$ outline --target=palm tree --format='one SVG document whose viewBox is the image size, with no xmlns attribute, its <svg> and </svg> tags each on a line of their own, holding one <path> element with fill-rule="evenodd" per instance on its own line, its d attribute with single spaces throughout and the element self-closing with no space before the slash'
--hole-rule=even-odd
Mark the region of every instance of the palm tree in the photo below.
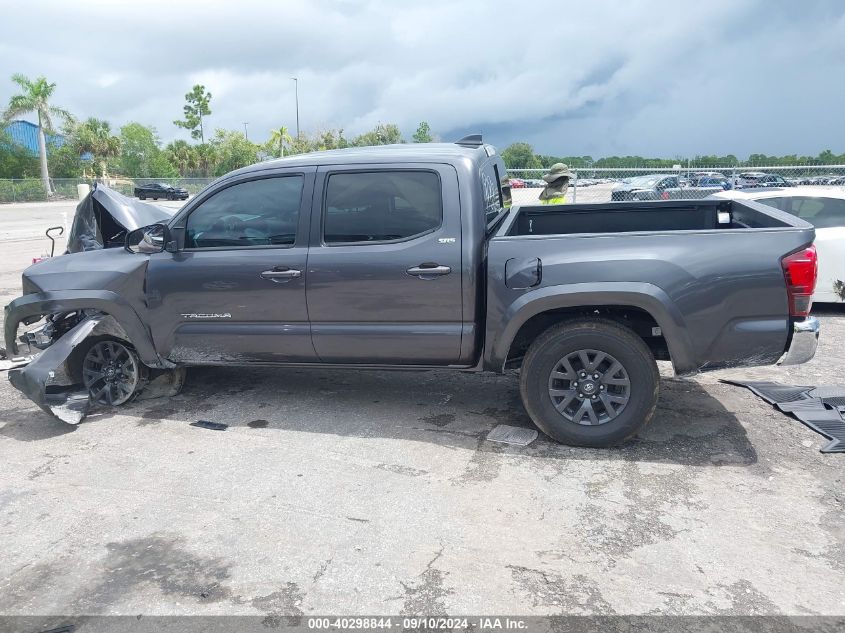
<svg viewBox="0 0 845 633">
<path fill-rule="evenodd" d="M 88 153 L 92 154 L 95 164 L 99 163 L 102 177 L 107 177 L 107 160 L 116 157 L 120 154 L 120 138 L 111 134 L 110 124 L 106 121 L 91 117 L 77 127 L 75 134 L 76 148 L 80 154 Z"/>
<path fill-rule="evenodd" d="M 275 152 L 277 147 L 277 157 L 281 157 L 284 156 L 284 152 L 285 146 L 293 143 L 293 140 L 289 133 L 287 126 L 281 126 L 280 128 L 271 130 L 271 134 L 269 142 L 269 145 Z"/>
<path fill-rule="evenodd" d="M 71 119 L 67 111 L 49 104 L 50 99 L 56 87 L 56 83 L 49 83 L 42 75 L 33 81 L 21 74 L 14 74 L 11 78 L 22 90 L 21 94 L 14 95 L 10 98 L 8 108 L 2 117 L 7 121 L 34 111 L 38 119 L 38 141 L 41 177 L 45 191 L 48 196 L 52 195 L 48 169 L 45 131 L 53 132 L 52 115 L 57 115 L 66 119 Z"/>
<path fill-rule="evenodd" d="M 189 171 L 197 166 L 197 156 L 192 147 L 186 141 L 179 139 L 168 144 L 166 148 L 167 156 L 169 161 L 176 166 L 182 177 L 189 175 Z"/>
<path fill-rule="evenodd" d="M 219 159 L 218 153 L 214 145 L 208 143 L 196 145 L 192 147 L 195 157 L 196 165 L 202 172 L 205 177 L 209 176 L 213 168 L 217 163 Z"/>
</svg>

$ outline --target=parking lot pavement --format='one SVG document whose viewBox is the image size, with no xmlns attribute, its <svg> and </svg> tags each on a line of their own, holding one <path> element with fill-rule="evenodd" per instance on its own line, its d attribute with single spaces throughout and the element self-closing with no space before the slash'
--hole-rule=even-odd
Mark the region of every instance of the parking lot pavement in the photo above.
<svg viewBox="0 0 845 633">
<path fill-rule="evenodd" d="M 636 440 L 616 450 L 574 449 L 540 438 L 524 449 L 485 442 L 486 433 L 498 423 L 529 427 L 514 375 L 275 369 L 194 369 L 181 396 L 100 411 L 75 428 L 50 419 L 4 380 L 0 381 L 0 614 L 168 614 L 487 613 L 840 614 L 845 612 L 845 460 L 817 452 L 825 440 L 742 389 L 716 382 L 722 376 L 761 378 L 801 384 L 845 384 L 845 309 L 820 310 L 824 330 L 818 357 L 805 366 L 710 373 L 692 380 L 665 378 L 654 423 Z M 0 260 L 0 284 L 5 299 L 17 295 L 20 269 L 42 241 L 15 242 L 14 255 Z M 188 426 L 199 419 L 229 424 L 224 432 Z M 7 217 L 0 208 L 0 233 Z"/>
</svg>

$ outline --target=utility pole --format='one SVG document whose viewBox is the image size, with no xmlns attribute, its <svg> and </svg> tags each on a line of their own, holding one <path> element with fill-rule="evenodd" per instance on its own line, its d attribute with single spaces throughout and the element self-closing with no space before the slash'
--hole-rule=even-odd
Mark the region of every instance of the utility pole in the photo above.
<svg viewBox="0 0 845 633">
<path fill-rule="evenodd" d="M 248 140 L 248 122 L 243 122 L 245 136 L 245 140 L 249 141 Z"/>
<path fill-rule="evenodd" d="M 298 79 L 299 78 L 295 77 L 290 78 L 295 82 L 295 92 L 296 114 L 296 124 L 297 140 L 300 135 L 299 108 L 298 99 Z"/>
</svg>

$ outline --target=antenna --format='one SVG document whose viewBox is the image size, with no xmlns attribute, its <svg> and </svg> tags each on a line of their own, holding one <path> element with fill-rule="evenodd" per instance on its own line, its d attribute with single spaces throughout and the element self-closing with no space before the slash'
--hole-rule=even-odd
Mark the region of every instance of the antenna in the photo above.
<svg viewBox="0 0 845 633">
<path fill-rule="evenodd" d="M 472 134 L 464 137 L 457 141 L 456 140 L 456 144 L 461 146 L 468 147 L 477 148 L 483 145 L 482 134 Z"/>
</svg>

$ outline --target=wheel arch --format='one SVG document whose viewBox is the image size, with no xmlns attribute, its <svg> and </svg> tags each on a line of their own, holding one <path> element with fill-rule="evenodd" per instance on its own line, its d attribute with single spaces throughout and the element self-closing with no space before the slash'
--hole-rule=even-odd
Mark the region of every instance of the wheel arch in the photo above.
<svg viewBox="0 0 845 633">
<path fill-rule="evenodd" d="M 612 282 L 600 284 L 576 284 L 545 287 L 522 295 L 508 307 L 502 316 L 500 329 L 489 346 L 485 365 L 487 369 L 500 372 L 509 364 L 520 361 L 520 356 L 537 336 L 556 323 L 578 317 L 602 316 L 627 325 L 642 337 L 659 359 L 671 360 L 677 374 L 689 374 L 696 368 L 685 322 L 679 310 L 662 289 L 649 283 Z M 655 337 L 654 327 L 661 328 Z"/>
<path fill-rule="evenodd" d="M 114 292 L 101 290 L 95 291 L 53 291 L 26 295 L 15 300 L 7 306 L 4 327 L 4 335 L 7 348 L 13 355 L 18 353 L 17 330 L 20 323 L 32 318 L 55 313 L 88 310 L 100 312 L 110 317 L 101 321 L 102 329 L 97 333 L 114 335 L 131 343 L 145 365 L 159 368 L 172 367 L 172 364 L 160 358 L 156 351 L 150 334 L 131 305 L 124 299 Z"/>
</svg>

